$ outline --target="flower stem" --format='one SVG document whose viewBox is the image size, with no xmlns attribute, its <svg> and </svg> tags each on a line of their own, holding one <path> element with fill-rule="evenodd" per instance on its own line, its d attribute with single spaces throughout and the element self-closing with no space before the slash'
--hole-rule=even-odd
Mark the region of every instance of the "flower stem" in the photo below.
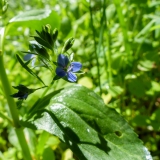
<svg viewBox="0 0 160 160">
<path fill-rule="evenodd" d="M 10 84 L 9 86 L 9 82 L 5 71 L 3 59 L 3 57 L 1 54 L 0 59 L 0 77 L 3 89 L 4 92 L 7 100 L 10 111 L 13 121 L 15 127 L 18 128 L 20 127 L 19 123 L 18 112 L 16 105 L 13 99 L 10 95 L 12 94 Z"/>
</svg>

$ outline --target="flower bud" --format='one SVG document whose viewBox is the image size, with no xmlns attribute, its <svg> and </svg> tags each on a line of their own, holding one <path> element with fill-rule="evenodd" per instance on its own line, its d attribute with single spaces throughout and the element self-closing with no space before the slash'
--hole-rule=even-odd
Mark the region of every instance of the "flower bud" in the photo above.
<svg viewBox="0 0 160 160">
<path fill-rule="evenodd" d="M 55 42 L 58 36 L 58 32 L 57 28 L 55 29 L 54 29 L 52 37 L 54 42 Z"/>
<path fill-rule="evenodd" d="M 47 25 L 43 26 L 43 30 L 48 33 L 51 33 L 51 27 L 48 23 Z"/>
<path fill-rule="evenodd" d="M 62 50 L 62 53 L 64 53 L 71 48 L 74 42 L 74 38 L 71 38 L 66 41 Z"/>
</svg>

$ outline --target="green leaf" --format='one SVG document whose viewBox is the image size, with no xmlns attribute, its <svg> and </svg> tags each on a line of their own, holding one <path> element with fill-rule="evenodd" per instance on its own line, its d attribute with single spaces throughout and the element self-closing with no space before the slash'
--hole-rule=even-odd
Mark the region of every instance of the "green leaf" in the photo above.
<svg viewBox="0 0 160 160">
<path fill-rule="evenodd" d="M 111 86 L 108 90 L 109 93 L 114 97 L 116 97 L 123 93 L 124 90 L 122 90 L 124 89 L 119 86 Z"/>
<path fill-rule="evenodd" d="M 63 141 L 70 147 L 79 160 L 130 160 L 150 160 L 152 159 L 147 149 L 143 146 L 141 141 L 137 137 L 137 136 L 132 129 L 127 123 L 115 110 L 110 108 L 105 105 L 101 98 L 92 91 L 86 88 L 79 85 L 74 85 L 66 88 L 52 98 L 48 106 L 48 111 L 47 109 L 39 111 L 39 118 L 34 118 L 36 119 L 30 121 L 37 129 L 41 129 L 59 137 Z M 38 110 L 37 113 L 38 116 Z"/>
<path fill-rule="evenodd" d="M 50 24 L 52 28 L 59 28 L 60 26 L 60 19 L 58 15 L 55 11 L 47 9 L 48 10 L 41 9 L 37 9 L 39 10 L 34 10 L 28 11 L 21 13 L 10 20 L 8 26 L 8 30 L 10 30 L 10 34 L 12 31 L 9 29 L 13 26 L 15 27 L 13 28 L 22 27 L 29 27 L 36 30 L 41 30 L 43 25 Z"/>
<path fill-rule="evenodd" d="M 50 93 L 41 99 L 41 98 L 36 101 L 36 102 L 29 111 L 28 113 L 28 117 L 30 117 L 34 115 L 36 112 L 37 114 L 37 111 L 42 109 L 48 105 L 50 101 L 51 98 L 55 95 L 59 93 L 62 89 L 58 90 L 57 90 Z"/>
<path fill-rule="evenodd" d="M 50 147 L 46 148 L 45 147 L 43 154 L 43 159 L 41 160 L 56 160 L 55 157 L 54 153 Z"/>
<path fill-rule="evenodd" d="M 34 39 L 40 44 L 52 50 L 53 50 L 52 46 L 47 42 L 39 37 L 35 36 L 34 35 Z"/>
<path fill-rule="evenodd" d="M 45 146 L 47 141 L 49 137 L 49 133 L 44 131 L 40 134 L 38 141 L 37 148 L 36 147 L 37 153 L 38 154 L 42 154 L 44 150 L 44 146 Z"/>
<path fill-rule="evenodd" d="M 27 63 L 24 63 L 19 56 L 19 55 L 16 54 L 17 59 L 22 66 L 24 68 L 32 75 L 35 77 L 45 85 L 44 83 L 37 74 L 32 71 L 27 65 Z"/>
<path fill-rule="evenodd" d="M 109 4 L 106 11 L 107 19 L 110 20 L 114 17 L 116 10 L 116 9 L 114 4 L 110 4 L 110 6 Z"/>
<path fill-rule="evenodd" d="M 141 98 L 139 97 L 144 97 L 147 92 L 151 87 L 151 83 L 149 79 L 148 80 L 145 76 L 141 77 L 143 76 L 141 76 L 131 79 L 130 80 L 128 83 L 128 89 L 130 93 L 136 97 Z"/>
<path fill-rule="evenodd" d="M 24 22 L 32 20 L 41 20 L 47 17 L 48 17 L 51 12 L 51 10 L 30 10 L 32 11 L 27 11 L 20 14 L 16 16 L 9 21 L 9 23 L 20 22 Z"/>
<path fill-rule="evenodd" d="M 148 126 L 147 120 L 149 120 L 149 117 L 144 115 L 138 115 L 134 117 L 131 122 L 132 122 L 134 126 L 142 126 L 140 127 Z"/>
<path fill-rule="evenodd" d="M 141 36 L 147 34 L 148 34 L 149 31 L 155 22 L 155 19 L 151 20 L 140 32 L 136 35 L 135 39 L 136 39 Z"/>
<path fill-rule="evenodd" d="M 139 61 L 139 63 L 137 67 L 139 70 L 146 71 L 151 71 L 149 70 L 153 69 L 154 65 L 154 61 L 148 60 L 143 60 Z"/>
</svg>

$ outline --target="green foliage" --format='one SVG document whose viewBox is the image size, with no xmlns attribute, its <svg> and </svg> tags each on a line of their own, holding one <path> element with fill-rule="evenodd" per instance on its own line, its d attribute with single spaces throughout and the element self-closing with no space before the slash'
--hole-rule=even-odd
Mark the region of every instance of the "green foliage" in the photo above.
<svg viewBox="0 0 160 160">
<path fill-rule="evenodd" d="M 24 136 L 28 137 L 32 158 L 37 160 L 50 158 L 55 159 L 77 159 L 78 155 L 83 158 L 91 159 L 90 156 L 94 158 L 98 155 L 106 156 L 111 159 L 118 156 L 123 159 L 143 159 L 143 155 L 150 157 L 148 152 L 145 147 L 147 147 L 154 159 L 159 160 L 160 154 L 159 148 L 160 136 L 159 137 L 160 125 L 159 111 L 160 103 L 160 89 L 159 78 L 160 65 L 159 55 L 160 21 L 159 17 L 160 5 L 158 1 L 145 0 L 141 1 L 136 0 L 90 1 L 81 0 L 77 1 L 25 1 L 9 1 L 9 6 L 7 1 L 2 1 L 1 19 L 0 26 L 7 26 L 5 32 L 6 39 L 4 45 L 4 63 L 9 80 L 14 87 L 23 84 L 32 88 L 41 88 L 42 82 L 49 87 L 35 92 L 20 104 L 19 115 L 22 120 L 21 125 L 30 128 L 39 129 L 26 131 Z M 20 146 L 12 129 L 13 122 L 7 111 L 7 104 L 2 84 L 0 84 L 0 159 L 5 160 L 10 159 L 23 159 L 22 152 Z M 68 53 L 74 53 L 75 60 L 82 63 L 85 74 L 80 74 L 77 83 L 91 89 L 91 90 L 78 86 L 79 90 L 74 86 L 66 88 L 67 82 L 56 77 L 54 72 L 56 65 L 56 55 L 64 50 L 63 46 L 70 37 L 74 37 L 75 40 Z M 35 63 L 36 67 L 31 66 L 32 60 L 24 62 L 22 58 L 26 54 L 32 54 L 38 57 Z M 32 38 L 41 45 L 34 45 L 31 41 L 29 44 L 30 47 L 28 52 L 28 43 Z M 144 148 L 135 133 L 138 133 L 139 138 L 144 142 Z M 100 95 L 105 103 L 96 95 L 93 92 Z M 91 93 L 91 100 L 88 99 L 88 93 Z M 75 153 L 67 150 L 69 146 Z M 50 84 L 54 76 L 54 84 Z M 89 127 L 91 135 L 86 131 Z M 17 91 L 13 89 L 11 95 Z M 31 117 L 35 115 L 35 122 Z M 47 131 L 39 131 L 40 128 Z M 57 136 L 64 142 L 60 142 Z M 26 74 L 26 70 L 31 74 Z M 57 129 L 53 131 L 53 126 Z M 134 127 L 134 132 L 130 128 Z M 52 62 L 53 66 L 48 64 Z M 91 143 L 82 143 L 88 141 Z M 47 25 L 50 24 L 51 28 Z"/>
</svg>

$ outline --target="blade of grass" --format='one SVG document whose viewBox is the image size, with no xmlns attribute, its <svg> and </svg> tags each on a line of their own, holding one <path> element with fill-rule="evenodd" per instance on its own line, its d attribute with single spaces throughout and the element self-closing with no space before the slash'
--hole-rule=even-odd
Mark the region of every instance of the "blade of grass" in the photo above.
<svg viewBox="0 0 160 160">
<path fill-rule="evenodd" d="M 107 39 L 107 50 L 106 55 L 104 52 L 105 56 L 104 54 L 105 59 L 105 63 L 107 67 L 106 68 L 108 81 L 109 87 L 112 86 L 112 68 L 111 64 L 112 66 L 112 62 L 111 53 L 112 55 L 111 50 L 111 38 L 110 31 L 109 20 L 107 19 L 105 10 L 106 8 L 106 0 L 104 0 L 103 3 L 103 9 L 102 16 L 102 20 L 101 24 L 103 24 L 105 30 L 106 27 Z M 106 59 L 107 56 L 107 61 Z"/>
<path fill-rule="evenodd" d="M 130 63 L 131 59 L 131 52 L 130 45 L 128 39 L 128 35 L 127 30 L 128 32 L 127 23 L 126 24 L 125 19 L 122 13 L 121 1 L 119 0 L 114 0 L 114 4 L 115 4 L 119 20 L 123 35 L 123 39 L 126 53 L 127 53 L 127 58 Z"/>
<path fill-rule="evenodd" d="M 98 54 L 97 46 L 96 43 L 97 45 L 96 40 L 95 32 L 96 34 L 95 29 L 93 22 L 93 14 L 91 4 L 91 0 L 89 2 L 89 9 L 90 15 L 91 27 L 93 36 L 94 46 L 94 51 L 96 59 L 97 68 L 98 78 L 98 83 L 100 91 L 100 96 L 102 93 L 101 83 L 100 76 L 100 67 L 98 59 Z"/>
</svg>

